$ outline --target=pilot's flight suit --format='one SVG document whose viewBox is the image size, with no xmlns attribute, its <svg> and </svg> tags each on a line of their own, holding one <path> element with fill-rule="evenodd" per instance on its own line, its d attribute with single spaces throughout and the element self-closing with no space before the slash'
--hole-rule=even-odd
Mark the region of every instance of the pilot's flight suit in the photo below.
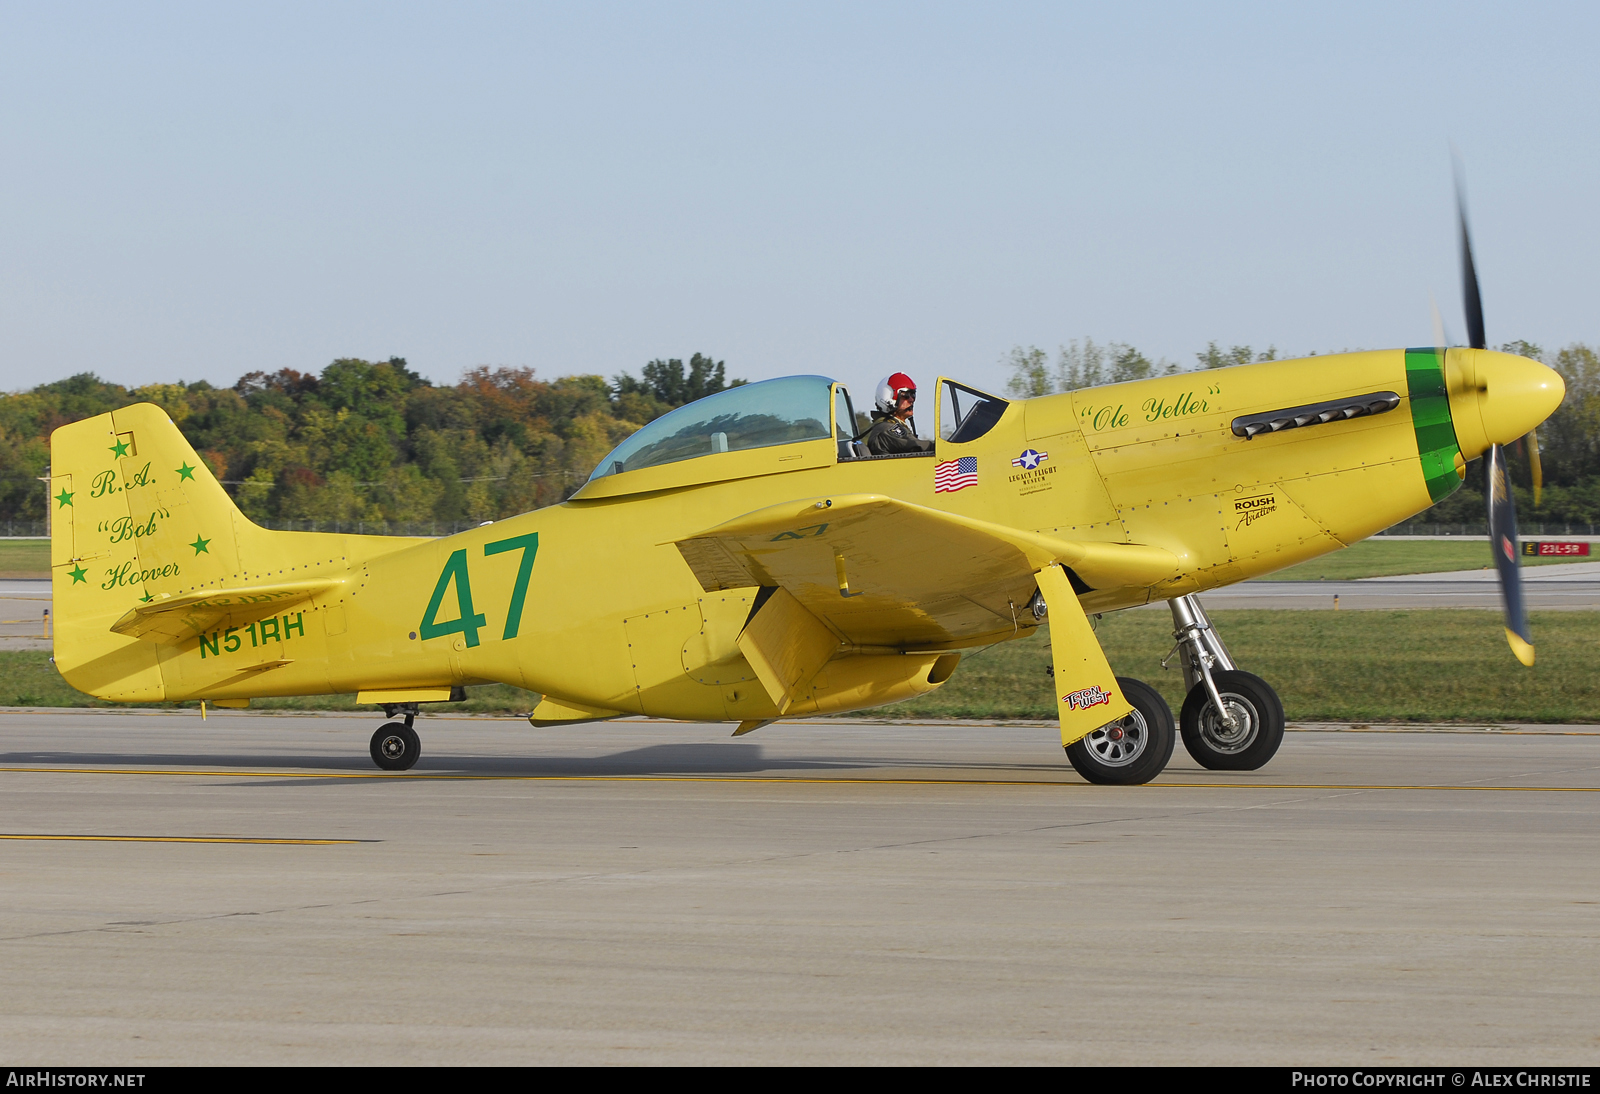
<svg viewBox="0 0 1600 1094">
<path fill-rule="evenodd" d="M 866 436 L 866 445 L 870 453 L 879 455 L 926 451 L 926 445 L 916 437 L 915 432 L 908 423 L 891 416 L 880 416 L 875 412 L 875 419 Z"/>
</svg>

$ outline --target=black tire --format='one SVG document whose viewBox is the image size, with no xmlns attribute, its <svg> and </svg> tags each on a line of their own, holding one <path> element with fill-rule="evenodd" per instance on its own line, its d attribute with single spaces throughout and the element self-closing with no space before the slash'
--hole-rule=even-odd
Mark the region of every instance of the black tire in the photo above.
<svg viewBox="0 0 1600 1094">
<path fill-rule="evenodd" d="M 1101 728 L 1065 748 L 1067 757 L 1077 772 L 1091 784 L 1130 785 L 1146 783 L 1161 773 L 1170 759 L 1177 738 L 1173 716 L 1167 703 L 1153 688 L 1136 679 L 1117 677 L 1116 682 L 1135 710 L 1125 718 Z"/>
<path fill-rule="evenodd" d="M 1213 680 L 1223 701 L 1233 711 L 1238 729 L 1231 734 L 1213 707 L 1203 681 L 1191 689 L 1183 705 L 1180 717 L 1181 735 L 1187 751 L 1201 766 L 1213 770 L 1256 770 L 1265 765 L 1277 752 L 1283 740 L 1285 717 L 1281 701 L 1275 691 L 1260 677 L 1241 671 L 1213 672 Z"/>
<path fill-rule="evenodd" d="M 380 727 L 371 738 L 370 753 L 375 763 L 384 770 L 401 771 L 410 769 L 420 757 L 420 738 L 416 732 L 402 722 L 391 722 Z"/>
</svg>

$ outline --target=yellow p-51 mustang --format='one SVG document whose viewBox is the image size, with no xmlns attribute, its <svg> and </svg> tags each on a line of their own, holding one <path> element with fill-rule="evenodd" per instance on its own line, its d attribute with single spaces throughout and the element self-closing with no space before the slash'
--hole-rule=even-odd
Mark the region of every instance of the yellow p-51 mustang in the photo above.
<svg viewBox="0 0 1600 1094">
<path fill-rule="evenodd" d="M 499 680 L 542 695 L 530 721 L 547 726 L 634 714 L 737 723 L 743 733 L 782 716 L 861 710 L 928 692 L 951 677 L 964 650 L 1028 635 L 1049 616 L 1062 740 L 1073 765 L 1091 782 L 1145 782 L 1160 772 L 1174 748 L 1174 716 L 1153 688 L 1112 674 L 1087 615 L 1169 600 L 1191 692 L 1181 714 L 1185 746 L 1211 768 L 1259 768 L 1280 744 L 1284 712 L 1270 686 L 1233 664 L 1194 595 L 1349 545 L 1422 510 L 1460 485 L 1466 461 L 1491 452 L 1491 484 L 1506 494 L 1498 447 L 1531 431 L 1560 404 L 1562 380 L 1540 362 L 1478 348 L 1421 348 L 1269 362 L 1010 401 L 941 379 L 935 396 L 941 434 L 930 453 L 866 456 L 846 388 L 822 376 L 794 376 L 729 389 L 662 416 L 617 447 L 569 501 L 438 540 L 266 531 L 244 517 L 162 409 L 142 403 L 59 428 L 52 437 L 52 554 L 56 667 L 74 687 L 112 701 L 202 700 L 236 706 L 253 697 L 348 692 L 401 716 L 375 733 L 371 753 L 382 768 L 407 769 L 418 759 L 417 703 L 447 700 L 463 686 Z M 1533 655 L 1518 599 L 1507 632 L 1525 662 Z"/>
</svg>

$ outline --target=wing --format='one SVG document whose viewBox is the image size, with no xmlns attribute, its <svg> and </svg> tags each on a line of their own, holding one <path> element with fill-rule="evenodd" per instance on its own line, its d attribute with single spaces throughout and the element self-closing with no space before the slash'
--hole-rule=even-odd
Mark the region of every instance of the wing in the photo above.
<svg viewBox="0 0 1600 1094">
<path fill-rule="evenodd" d="M 765 508 L 675 543 L 706 591 L 752 586 L 781 587 L 850 646 L 907 649 L 950 649 L 978 644 L 1036 623 L 1023 610 L 1038 587 L 1036 576 L 1046 566 L 1063 565 L 1089 588 L 1153 584 L 1179 573 L 1179 560 L 1169 551 L 1152 546 L 1065 540 L 942 512 L 881 495 L 859 494 L 792 501 Z"/>
<path fill-rule="evenodd" d="M 1179 560 L 1169 552 L 1149 546 L 1068 541 L 937 511 L 880 495 L 862 494 L 792 501 L 761 510 L 675 543 L 706 591 L 758 585 L 766 589 L 737 643 L 781 713 L 826 662 L 840 653 L 954 649 L 1012 636 L 1037 624 L 1025 607 L 1036 592 L 1043 594 L 1052 616 L 1054 679 L 1063 744 L 1069 744 L 1131 712 L 1074 591 L 1072 575 L 1088 586 L 1152 584 L 1178 574 Z"/>
</svg>

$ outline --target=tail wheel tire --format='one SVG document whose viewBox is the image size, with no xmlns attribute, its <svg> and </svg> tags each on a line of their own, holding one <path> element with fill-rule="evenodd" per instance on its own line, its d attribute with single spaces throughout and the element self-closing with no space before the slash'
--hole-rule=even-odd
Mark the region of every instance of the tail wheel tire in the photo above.
<svg viewBox="0 0 1600 1094">
<path fill-rule="evenodd" d="M 1211 770 L 1256 770 L 1265 765 L 1277 752 L 1283 740 L 1285 718 L 1282 703 L 1275 691 L 1260 677 L 1241 671 L 1224 671 L 1213 674 L 1213 679 L 1223 703 L 1235 719 L 1231 730 L 1218 714 L 1203 683 L 1197 684 L 1187 696 L 1180 715 L 1181 734 L 1186 749 L 1197 763 Z"/>
<path fill-rule="evenodd" d="M 1100 728 L 1065 748 L 1067 757 L 1076 771 L 1092 784 L 1129 785 L 1146 783 L 1158 775 L 1170 759 L 1176 741 L 1176 731 L 1171 709 L 1161 695 L 1148 685 L 1135 679 L 1118 677 L 1116 682 L 1135 709 L 1124 718 Z"/>
<path fill-rule="evenodd" d="M 402 722 L 391 722 L 380 727 L 371 738 L 370 749 L 372 759 L 381 769 L 395 771 L 408 770 L 416 763 L 420 755 L 420 738 L 414 730 Z"/>
</svg>

